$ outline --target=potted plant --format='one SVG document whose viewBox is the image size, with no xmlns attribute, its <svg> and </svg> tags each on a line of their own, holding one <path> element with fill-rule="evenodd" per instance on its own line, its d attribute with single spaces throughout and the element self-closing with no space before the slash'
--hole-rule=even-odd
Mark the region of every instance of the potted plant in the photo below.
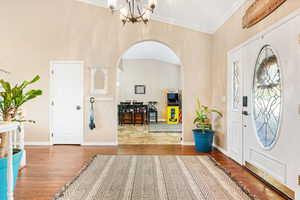
<svg viewBox="0 0 300 200">
<path fill-rule="evenodd" d="M 20 85 L 16 84 L 13 88 L 9 82 L 0 79 L 0 85 L 2 88 L 0 94 L 0 115 L 3 121 L 29 122 L 35 122 L 31 120 L 24 120 L 21 116 L 20 118 L 21 112 L 21 106 L 25 103 L 32 99 L 33 99 L 42 94 L 42 90 L 33 90 L 25 91 L 25 88 L 41 78 L 37 76 L 30 81 L 23 81 Z M 6 200 L 7 188 L 7 157 L 6 153 L 7 148 L 8 140 L 7 134 L 0 134 L 0 140 L 1 138 L 0 147 L 0 200 Z M 15 186 L 20 164 L 22 157 L 23 152 L 19 149 L 14 149 L 13 152 L 14 153 L 13 158 L 13 164 L 14 186 Z"/>
<path fill-rule="evenodd" d="M 212 113 L 216 113 L 219 117 L 223 117 L 223 116 L 221 112 L 215 109 L 211 109 L 207 106 L 201 104 L 198 98 L 197 101 L 196 116 L 194 120 L 194 124 L 196 125 L 196 129 L 193 129 L 194 140 L 195 142 L 195 147 L 198 152 L 211 152 L 212 150 L 213 136 L 214 138 L 215 131 L 212 130 L 211 120 L 210 118 L 212 114 Z"/>
</svg>

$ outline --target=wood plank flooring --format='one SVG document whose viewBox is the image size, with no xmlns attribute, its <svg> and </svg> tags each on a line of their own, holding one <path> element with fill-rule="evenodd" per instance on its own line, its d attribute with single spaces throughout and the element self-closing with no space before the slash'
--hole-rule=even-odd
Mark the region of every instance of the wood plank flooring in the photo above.
<svg viewBox="0 0 300 200">
<path fill-rule="evenodd" d="M 135 155 L 205 155 L 195 151 L 193 146 L 167 145 L 123 145 L 116 147 L 95 147 L 77 146 L 60 145 L 56 146 L 26 146 L 27 156 L 27 167 L 21 171 L 17 184 L 15 194 L 15 200 L 50 200 L 55 193 L 59 192 L 61 188 L 75 176 L 85 163 L 87 163 L 94 155 L 99 154 L 112 155 L 116 154 Z M 285 199 L 282 197 L 269 187 L 255 177 L 245 169 L 233 161 L 217 150 L 214 150 L 210 155 L 215 158 L 218 162 L 232 174 L 234 178 L 243 184 L 253 194 L 263 200 L 281 200 Z"/>
</svg>

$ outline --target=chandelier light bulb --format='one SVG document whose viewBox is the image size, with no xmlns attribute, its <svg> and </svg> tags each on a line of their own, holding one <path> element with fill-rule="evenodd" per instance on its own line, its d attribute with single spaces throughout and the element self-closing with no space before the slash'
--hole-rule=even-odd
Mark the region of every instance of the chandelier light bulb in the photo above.
<svg viewBox="0 0 300 200">
<path fill-rule="evenodd" d="M 157 4 L 157 0 L 149 0 L 148 5 L 151 10 L 154 10 Z"/>
<path fill-rule="evenodd" d="M 124 21 L 125 20 L 126 22 L 126 16 L 125 16 L 121 14 L 120 15 L 120 20 Z"/>
<path fill-rule="evenodd" d="M 117 4 L 117 0 L 108 0 L 108 7 L 112 10 L 114 10 L 116 8 Z"/>
<path fill-rule="evenodd" d="M 128 16 L 128 9 L 125 7 L 124 7 L 120 9 L 120 14 L 124 16 L 124 17 Z"/>
<path fill-rule="evenodd" d="M 144 12 L 143 19 L 147 21 L 151 19 L 150 18 L 152 13 L 153 12 L 148 9 L 145 9 Z"/>
</svg>

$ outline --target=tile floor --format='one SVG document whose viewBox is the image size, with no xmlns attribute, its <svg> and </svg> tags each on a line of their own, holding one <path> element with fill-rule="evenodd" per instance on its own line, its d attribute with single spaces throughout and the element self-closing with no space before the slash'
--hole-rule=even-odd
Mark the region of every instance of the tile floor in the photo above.
<svg viewBox="0 0 300 200">
<path fill-rule="evenodd" d="M 149 133 L 148 130 L 148 125 L 123 125 L 118 127 L 118 143 L 121 144 L 180 144 L 181 133 L 165 133 L 167 132 L 159 133 Z"/>
</svg>

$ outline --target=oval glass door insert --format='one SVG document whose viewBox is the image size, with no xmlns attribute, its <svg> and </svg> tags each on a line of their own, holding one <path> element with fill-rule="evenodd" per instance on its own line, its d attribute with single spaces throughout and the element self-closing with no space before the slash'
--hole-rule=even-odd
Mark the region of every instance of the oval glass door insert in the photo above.
<svg viewBox="0 0 300 200">
<path fill-rule="evenodd" d="M 276 141 L 279 130 L 280 119 L 281 111 L 281 81 L 280 68 L 278 63 L 278 59 L 273 51 L 271 46 L 267 45 L 262 48 L 259 54 L 256 62 L 253 85 L 253 101 L 254 115 L 253 115 L 255 123 L 257 137 L 259 141 L 264 148 L 271 148 Z"/>
</svg>

